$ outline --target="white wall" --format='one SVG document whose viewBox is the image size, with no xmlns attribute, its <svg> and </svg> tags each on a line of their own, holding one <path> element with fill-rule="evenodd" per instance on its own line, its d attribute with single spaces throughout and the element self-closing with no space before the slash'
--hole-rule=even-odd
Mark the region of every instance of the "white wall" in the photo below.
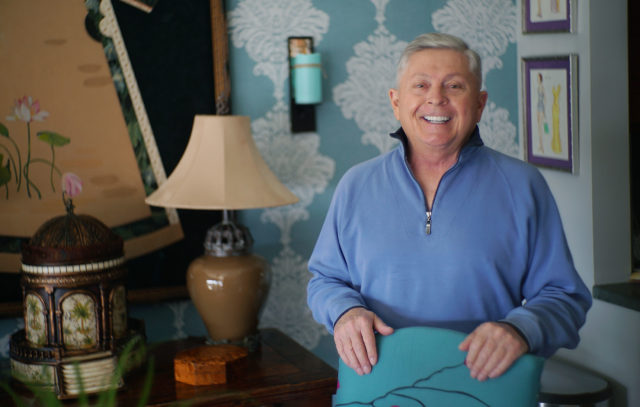
<svg viewBox="0 0 640 407">
<path fill-rule="evenodd" d="M 578 0 L 575 32 L 571 34 L 518 34 L 518 56 L 578 54 L 579 166 L 576 175 L 549 170 L 542 171 L 556 198 L 577 268 L 588 287 L 596 283 L 621 282 L 627 280 L 631 269 L 629 187 L 627 36 L 626 1 L 594 0 L 589 2 Z M 582 341 L 576 350 L 560 350 L 557 356 L 610 378 L 615 387 L 614 406 L 640 406 L 640 313 L 595 299 L 581 333 Z"/>
</svg>

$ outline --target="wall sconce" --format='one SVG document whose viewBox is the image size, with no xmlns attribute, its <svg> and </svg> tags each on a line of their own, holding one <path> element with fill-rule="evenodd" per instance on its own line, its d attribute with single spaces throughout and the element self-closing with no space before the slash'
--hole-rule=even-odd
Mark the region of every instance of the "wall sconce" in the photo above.
<svg viewBox="0 0 640 407">
<path fill-rule="evenodd" d="M 315 104 L 321 103 L 322 99 L 322 75 L 321 60 L 320 53 L 313 53 L 313 39 L 310 37 L 289 37 L 288 41 L 290 84 L 290 103 L 291 129 L 292 133 L 312 131 L 316 131 L 315 108 Z"/>
</svg>

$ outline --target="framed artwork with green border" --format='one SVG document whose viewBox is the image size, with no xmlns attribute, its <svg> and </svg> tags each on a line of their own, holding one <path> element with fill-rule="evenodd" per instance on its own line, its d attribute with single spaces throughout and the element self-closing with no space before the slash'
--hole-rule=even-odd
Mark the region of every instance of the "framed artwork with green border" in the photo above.
<svg viewBox="0 0 640 407">
<path fill-rule="evenodd" d="M 168 1 L 145 2 L 153 13 L 119 0 L 90 0 L 78 3 L 61 0 L 33 0 L 27 4 L 8 2 L 0 4 L 0 34 L 6 39 L 0 47 L 0 56 L 5 55 L 0 83 L 0 126 L 0 283 L 13 297 L 0 293 L 4 301 L 20 300 L 15 284 L 6 284 L 5 280 L 18 281 L 21 245 L 47 220 L 64 214 L 60 183 L 63 174 L 70 172 L 82 179 L 83 191 L 74 200 L 76 212 L 96 216 L 125 240 L 125 255 L 132 265 L 132 287 L 141 289 L 169 286 L 174 290 L 182 283 L 184 270 L 168 270 L 183 267 L 182 260 L 176 260 L 185 249 L 171 247 L 185 244 L 185 230 L 200 228 L 185 224 L 183 215 L 174 209 L 149 207 L 143 199 L 156 189 L 176 165 L 187 143 L 194 114 L 215 114 L 210 0 L 195 0 L 186 5 Z M 201 254 L 201 244 L 190 243 L 195 254 Z M 191 225 L 202 224 L 202 219 L 190 221 Z"/>
</svg>

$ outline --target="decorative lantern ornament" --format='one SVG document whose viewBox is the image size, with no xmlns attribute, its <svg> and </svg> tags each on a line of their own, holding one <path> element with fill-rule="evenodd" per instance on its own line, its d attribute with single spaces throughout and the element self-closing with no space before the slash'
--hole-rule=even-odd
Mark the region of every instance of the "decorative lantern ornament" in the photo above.
<svg viewBox="0 0 640 407">
<path fill-rule="evenodd" d="M 10 350 L 12 375 L 20 381 L 53 390 L 59 398 L 77 397 L 82 391 L 89 394 L 111 388 L 119 352 L 130 339 L 145 336 L 140 322 L 135 326 L 128 320 L 125 283 L 126 271 L 122 239 L 96 218 L 88 215 L 76 215 L 71 198 L 80 193 L 83 184 L 76 175 L 68 173 L 63 175 L 63 199 L 68 213 L 45 222 L 22 248 L 21 282 L 25 328 L 11 335 Z M 124 385 L 121 380 L 116 386 Z"/>
</svg>

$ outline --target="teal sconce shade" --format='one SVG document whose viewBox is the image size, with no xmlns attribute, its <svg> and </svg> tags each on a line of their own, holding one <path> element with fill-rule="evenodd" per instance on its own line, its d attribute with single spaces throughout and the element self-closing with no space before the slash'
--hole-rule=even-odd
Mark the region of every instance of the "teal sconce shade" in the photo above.
<svg viewBox="0 0 640 407">
<path fill-rule="evenodd" d="M 289 72 L 290 108 L 291 133 L 316 131 L 315 105 L 322 102 L 322 80 L 321 57 L 319 53 L 315 53 L 313 49 L 313 37 L 288 37 Z"/>
<path fill-rule="evenodd" d="M 322 80 L 321 57 L 319 53 L 311 54 L 299 54 L 292 59 L 292 71 L 293 97 L 296 104 L 316 104 L 322 102 Z"/>
</svg>

